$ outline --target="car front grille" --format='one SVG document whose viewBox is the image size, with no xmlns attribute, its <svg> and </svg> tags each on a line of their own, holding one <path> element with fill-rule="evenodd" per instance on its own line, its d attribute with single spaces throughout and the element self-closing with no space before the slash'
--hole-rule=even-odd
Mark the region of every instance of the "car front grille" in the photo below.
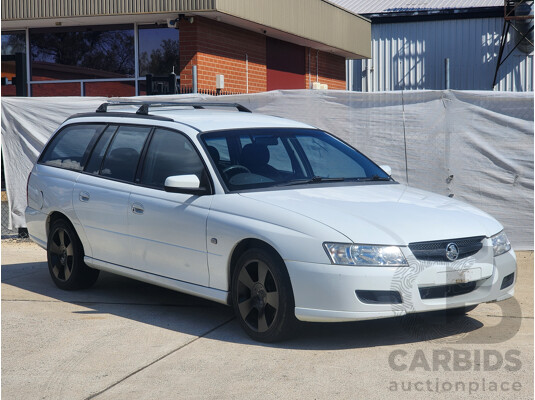
<svg viewBox="0 0 535 400">
<path fill-rule="evenodd" d="M 477 253 L 483 246 L 482 240 L 486 237 L 484 236 L 480 236 L 474 237 L 422 242 L 409 243 L 409 248 L 418 260 L 433 261 L 450 261 L 446 256 L 446 249 L 449 244 L 452 243 L 456 244 L 459 250 L 459 254 L 457 259 L 462 259 L 468 257 Z"/>
<path fill-rule="evenodd" d="M 423 287 L 419 288 L 420 295 L 422 299 L 431 299 L 444 298 L 462 295 L 472 292 L 476 287 L 476 282 L 471 282 L 467 283 L 457 284 L 429 287 Z"/>
</svg>

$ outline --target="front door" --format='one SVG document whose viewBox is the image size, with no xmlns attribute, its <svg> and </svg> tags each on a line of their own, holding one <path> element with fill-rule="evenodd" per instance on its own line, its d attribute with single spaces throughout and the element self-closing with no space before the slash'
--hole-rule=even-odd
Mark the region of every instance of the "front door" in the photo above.
<svg viewBox="0 0 535 400">
<path fill-rule="evenodd" d="M 128 217 L 131 256 L 133 268 L 153 274 L 204 286 L 209 286 L 206 240 L 206 222 L 213 196 L 200 196 L 165 192 L 164 187 L 165 179 L 170 176 L 195 174 L 202 180 L 205 175 L 204 166 L 193 144 L 181 133 L 166 129 L 156 129 L 150 142 L 138 184 L 131 191 L 127 213 Z"/>
</svg>

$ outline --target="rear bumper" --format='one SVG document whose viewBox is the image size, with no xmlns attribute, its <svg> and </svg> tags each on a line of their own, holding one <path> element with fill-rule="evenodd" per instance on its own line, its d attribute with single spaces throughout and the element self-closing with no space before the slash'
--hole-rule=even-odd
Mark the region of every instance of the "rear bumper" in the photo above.
<svg viewBox="0 0 535 400">
<path fill-rule="evenodd" d="M 352 321 L 400 316 L 405 314 L 457 308 L 493 301 L 501 301 L 513 296 L 516 277 L 516 258 L 513 250 L 497 257 L 487 254 L 483 255 L 490 263 L 472 258 L 453 263 L 428 263 L 416 261 L 413 256 L 407 257 L 411 266 L 401 268 L 344 266 L 286 261 L 294 293 L 296 318 L 303 321 L 332 322 Z M 393 297 L 392 293 L 399 293 Z"/>
</svg>

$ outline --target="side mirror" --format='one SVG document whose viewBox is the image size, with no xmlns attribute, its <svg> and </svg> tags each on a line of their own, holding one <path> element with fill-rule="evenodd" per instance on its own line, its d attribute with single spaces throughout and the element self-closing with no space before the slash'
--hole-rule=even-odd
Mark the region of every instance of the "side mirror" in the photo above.
<svg viewBox="0 0 535 400">
<path fill-rule="evenodd" d="M 202 195 L 207 194 L 207 189 L 200 186 L 200 182 L 199 178 L 195 175 L 177 175 L 175 176 L 171 176 L 166 178 L 164 185 L 165 191 L 175 193 L 181 193 L 197 195 Z"/>
<path fill-rule="evenodd" d="M 387 173 L 388 176 L 391 176 L 392 174 L 392 170 L 390 166 L 386 165 L 381 165 L 380 168 L 386 173 Z"/>
</svg>

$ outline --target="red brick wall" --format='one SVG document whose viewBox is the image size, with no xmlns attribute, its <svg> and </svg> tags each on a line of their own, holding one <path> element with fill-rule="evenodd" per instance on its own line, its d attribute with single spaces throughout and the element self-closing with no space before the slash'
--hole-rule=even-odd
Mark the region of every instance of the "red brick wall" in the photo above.
<svg viewBox="0 0 535 400">
<path fill-rule="evenodd" d="M 336 55 L 308 48 L 306 54 L 306 63 L 305 88 L 311 88 L 312 83 L 317 81 L 317 73 L 319 76 L 319 82 L 322 84 L 327 84 L 329 89 L 334 90 L 346 90 L 346 83 L 345 60 L 344 58 Z"/>
<path fill-rule="evenodd" d="M 122 82 L 86 82 L 84 87 L 86 96 L 126 97 L 135 95 L 135 86 L 134 82 Z M 31 84 L 31 96 L 36 97 L 63 96 L 81 96 L 81 87 L 80 83 L 51 83 L 47 84 Z"/>
<path fill-rule="evenodd" d="M 16 96 L 16 86 L 14 85 L 2 85 L 0 91 L 1 96 Z"/>
<path fill-rule="evenodd" d="M 95 96 L 118 97 L 124 97 L 135 96 L 135 82 L 120 82 L 85 82 L 85 96 Z"/>
<path fill-rule="evenodd" d="M 249 93 L 266 91 L 266 39 L 264 35 L 256 33 L 208 19 L 195 16 L 193 25 L 186 21 L 180 21 L 180 55 L 181 69 L 180 73 L 181 85 L 187 87 L 192 87 L 192 65 L 197 65 L 199 89 L 216 90 L 216 75 L 221 74 L 225 76 L 225 91 L 247 93 L 246 62 L 246 53 L 248 58 Z"/>
<path fill-rule="evenodd" d="M 31 96 L 34 97 L 64 96 L 81 96 L 81 88 L 80 83 L 54 83 L 52 84 L 31 84 Z"/>
</svg>

